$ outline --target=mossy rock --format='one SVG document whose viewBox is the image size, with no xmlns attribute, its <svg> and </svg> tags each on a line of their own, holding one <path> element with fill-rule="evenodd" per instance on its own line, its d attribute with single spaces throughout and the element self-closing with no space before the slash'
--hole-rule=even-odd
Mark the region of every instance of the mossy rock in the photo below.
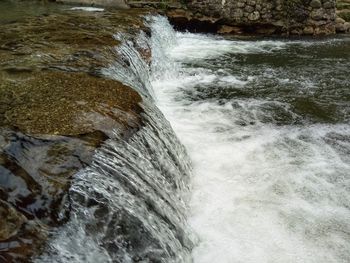
<svg viewBox="0 0 350 263">
<path fill-rule="evenodd" d="M 337 10 L 350 9 L 350 2 L 337 2 L 336 6 Z"/>
<path fill-rule="evenodd" d="M 29 134 L 49 134 L 70 136 L 89 133 L 95 130 L 101 130 L 103 131 L 119 127 L 124 128 L 136 127 L 138 125 L 141 99 L 140 95 L 132 89 L 116 81 L 90 76 L 84 73 L 71 73 L 55 71 L 41 71 L 39 72 L 26 73 L 21 77 L 15 76 L 22 73 L 9 74 L 5 75 L 0 83 L 0 125 L 10 127 Z"/>
<path fill-rule="evenodd" d="M 344 10 L 340 12 L 337 12 L 337 16 L 343 19 L 348 22 L 350 22 L 350 10 Z"/>
</svg>

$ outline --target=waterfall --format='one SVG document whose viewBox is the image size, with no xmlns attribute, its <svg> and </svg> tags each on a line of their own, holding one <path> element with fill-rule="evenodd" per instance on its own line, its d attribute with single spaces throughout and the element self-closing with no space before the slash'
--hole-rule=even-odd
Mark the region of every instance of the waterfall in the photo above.
<svg viewBox="0 0 350 263">
<path fill-rule="evenodd" d="M 156 96 L 153 87 L 155 80 L 173 78 L 179 74 L 179 69 L 177 63 L 166 52 L 176 44 L 176 34 L 166 18 L 161 16 L 151 16 L 145 18 L 146 24 L 151 30 L 151 37 L 147 37 L 144 32 L 140 32 L 139 36 L 136 37 L 124 34 L 117 34 L 113 37 L 121 41 L 121 45 L 115 48 L 116 57 L 114 62 L 109 67 L 102 70 L 103 74 L 108 77 L 122 82 L 134 88 L 140 93 L 149 99 L 154 100 Z M 145 50 L 151 50 L 151 61 L 146 62 L 142 55 Z"/>
<path fill-rule="evenodd" d="M 327 39 L 319 41 L 270 39 L 254 40 L 226 39 L 216 36 L 174 32 L 165 18 L 157 16 L 148 19 L 152 37 L 145 41 L 152 51 L 152 60 L 147 65 L 148 90 L 153 90 L 154 102 L 160 109 L 189 153 L 193 166 L 193 176 L 191 182 L 191 195 L 187 217 L 188 222 L 199 241 L 194 248 L 192 254 L 193 261 L 202 263 L 267 262 L 346 262 L 350 260 L 349 248 L 350 218 L 348 186 L 350 170 L 349 161 L 350 144 L 349 139 L 349 104 L 348 99 L 349 82 L 345 78 L 350 56 L 342 51 L 350 43 L 345 39 Z M 337 54 L 341 54 L 346 59 L 340 60 Z M 310 60 L 316 66 L 310 68 Z"/>
<path fill-rule="evenodd" d="M 143 97 L 142 107 L 145 111 L 142 115 L 143 126 L 129 135 L 123 135 L 116 129 L 101 148 L 96 151 L 92 165 L 76 174 L 69 192 L 72 211 L 70 221 L 56 232 L 50 240 L 49 247 L 37 260 L 37 262 L 130 262 L 191 262 L 191 252 L 193 245 L 191 234 L 186 222 L 186 217 L 190 183 L 191 165 L 185 150 L 161 112 L 154 105 L 154 95 L 151 82 L 153 69 L 162 70 L 160 64 L 150 66 L 141 55 L 140 51 L 154 44 L 142 31 L 134 42 L 128 35 L 115 35 L 123 43 L 115 49 L 116 61 L 101 72 L 108 77 L 121 81 L 137 90 Z M 148 23 L 153 23 L 150 17 Z"/>
<path fill-rule="evenodd" d="M 95 154 L 93 165 L 75 175 L 70 193 L 73 212 L 69 223 L 53 234 L 49 249 L 38 260 L 45 263 L 53 258 L 55 262 L 189 262 L 221 263 L 244 262 L 349 262 L 350 258 L 349 162 L 349 114 L 347 70 L 350 66 L 349 54 L 342 51 L 349 39 L 326 39 L 321 41 L 281 40 L 242 40 L 226 39 L 216 36 L 175 32 L 163 16 L 146 17 L 146 22 L 151 30 L 151 37 L 141 31 L 138 37 L 121 34 L 114 36 L 123 43 L 115 49 L 116 60 L 101 72 L 107 77 L 118 80 L 136 89 L 143 97 L 143 126 L 129 136 L 122 136 L 117 130 Z M 325 107 L 330 100 L 333 107 Z M 311 61 L 316 66 L 310 70 Z M 341 62 L 338 56 L 346 57 Z"/>
</svg>

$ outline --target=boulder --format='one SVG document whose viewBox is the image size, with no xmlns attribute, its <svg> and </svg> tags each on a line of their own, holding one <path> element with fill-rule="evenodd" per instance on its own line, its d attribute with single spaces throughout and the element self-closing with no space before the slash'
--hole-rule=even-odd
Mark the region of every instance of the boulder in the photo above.
<svg viewBox="0 0 350 263">
<path fill-rule="evenodd" d="M 347 23 L 344 23 L 345 32 L 350 32 L 350 22 L 345 22 Z"/>
<path fill-rule="evenodd" d="M 335 7 L 335 3 L 332 1 L 327 1 L 329 2 L 325 2 L 323 5 L 323 8 L 327 9 L 331 9 Z"/>
<path fill-rule="evenodd" d="M 260 17 L 260 13 L 258 11 L 254 11 L 254 12 L 248 15 L 248 19 L 252 21 L 257 21 Z"/>
<path fill-rule="evenodd" d="M 344 24 L 346 22 L 343 18 L 339 17 L 337 17 L 335 22 L 337 23 L 335 24 Z"/>
<path fill-rule="evenodd" d="M 323 6 L 322 5 L 322 4 L 320 0 L 313 0 L 310 2 L 310 6 L 313 8 L 317 9 Z"/>
<path fill-rule="evenodd" d="M 323 9 L 320 8 L 320 9 L 313 10 L 310 14 L 310 16 L 313 20 L 318 21 L 322 20 L 324 18 L 324 14 L 325 14 Z"/>
<path fill-rule="evenodd" d="M 303 29 L 303 33 L 306 35 L 313 35 L 314 33 L 314 28 L 312 26 L 308 26 Z"/>
<path fill-rule="evenodd" d="M 218 31 L 219 34 L 241 34 L 243 33 L 241 28 L 239 27 L 232 26 L 222 25 Z"/>
<path fill-rule="evenodd" d="M 11 80 L 11 75 L 0 82 L 0 125 L 10 127 L 16 127 L 16 129 L 28 134 L 49 134 L 71 136 L 90 133 L 96 130 L 102 131 L 106 133 L 114 127 L 136 127 L 138 120 L 138 114 L 141 110 L 137 103 L 141 102 L 141 98 L 139 94 L 130 88 L 116 81 L 90 76 L 84 73 L 69 73 L 58 71 L 34 71 L 32 74 L 15 81 Z M 116 112 L 115 117 L 112 112 Z"/>
</svg>

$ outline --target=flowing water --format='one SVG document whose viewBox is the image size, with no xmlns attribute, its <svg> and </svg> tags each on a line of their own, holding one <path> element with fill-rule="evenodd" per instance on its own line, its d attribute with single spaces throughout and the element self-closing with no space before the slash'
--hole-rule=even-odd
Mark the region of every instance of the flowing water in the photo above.
<svg viewBox="0 0 350 263">
<path fill-rule="evenodd" d="M 139 37 L 152 48 L 152 63 L 149 69 L 130 42 L 117 50 L 132 65 L 126 74 L 125 63 L 118 62 L 106 71 L 111 77 L 123 80 L 144 93 L 145 89 L 154 94 L 154 101 L 170 122 L 177 135 L 188 151 L 193 164 L 192 190 L 188 220 L 198 240 L 192 254 L 193 262 L 350 262 L 350 124 L 350 82 L 349 78 L 350 58 L 350 37 L 319 40 L 245 40 L 225 39 L 213 36 L 174 32 L 164 17 L 151 18 L 152 38 Z"/>
<path fill-rule="evenodd" d="M 127 135 L 117 129 L 108 133 L 109 138 L 94 154 L 92 165 L 81 169 L 73 178 L 67 203 L 70 216 L 67 223 L 53 230 L 47 246 L 35 262 L 209 262 L 231 263 L 240 262 L 350 262 L 350 83 L 349 79 L 350 57 L 350 37 L 316 40 L 252 39 L 248 40 L 226 39 L 216 36 L 175 32 L 165 18 L 156 16 L 146 18 L 151 31 L 151 37 L 141 31 L 138 37 L 121 34 L 114 36 L 123 43 L 115 49 L 117 60 L 101 72 L 106 77 L 119 80 L 137 90 L 143 97 L 142 126 Z M 17 15 L 9 11 L 0 22 L 11 23 L 30 10 L 23 7 Z M 36 15 L 43 15 L 51 10 L 34 10 Z M 146 54 L 148 49 L 152 50 L 152 60 Z M 62 5 L 59 10 L 68 9 Z"/>
<path fill-rule="evenodd" d="M 185 219 L 185 203 L 189 185 L 189 176 L 190 166 L 186 153 L 162 115 L 155 107 L 145 104 L 144 109 L 151 114 L 144 116 L 146 125 L 130 137 L 121 135 L 116 129 L 108 141 L 96 152 L 93 165 L 82 171 L 76 175 L 70 193 L 72 212 L 70 222 L 54 234 L 47 251 L 36 262 L 159 262 L 189 262 L 192 243 L 188 237 Z"/>
</svg>

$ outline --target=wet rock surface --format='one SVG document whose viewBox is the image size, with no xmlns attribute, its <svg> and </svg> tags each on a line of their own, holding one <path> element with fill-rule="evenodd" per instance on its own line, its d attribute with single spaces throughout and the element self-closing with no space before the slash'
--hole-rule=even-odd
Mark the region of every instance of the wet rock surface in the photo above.
<svg viewBox="0 0 350 263">
<path fill-rule="evenodd" d="M 76 10 L 77 11 L 70 10 L 68 6 L 63 13 L 54 13 L 49 15 L 29 18 L 17 23 L 6 23 L 0 25 L 0 68 L 9 71 L 21 71 L 21 69 L 28 72 L 34 68 L 47 69 L 57 69 L 65 71 L 71 71 L 95 73 L 102 67 L 108 64 L 107 58 L 111 57 L 111 48 L 119 43 L 114 39 L 113 35 L 119 32 L 135 33 L 144 27 L 141 16 L 147 14 L 148 10 L 120 10 L 113 12 L 87 12 Z"/>
<path fill-rule="evenodd" d="M 31 134 L 50 134 L 72 136 L 89 133 L 98 130 L 106 132 L 121 125 L 133 127 L 137 126 L 138 120 L 137 113 L 141 111 L 137 104 L 142 100 L 140 96 L 130 88 L 112 80 L 108 80 L 96 77 L 90 76 L 84 73 L 75 73 L 55 71 L 43 71 L 41 72 L 34 72 L 21 78 L 16 76 L 14 79 L 11 74 L 4 78 L 0 85 L 0 111 L 1 117 L 0 125 L 10 127 Z"/>
<path fill-rule="evenodd" d="M 112 36 L 118 32 L 138 32 L 143 26 L 143 16 L 148 11 L 132 10 L 114 10 L 101 13 L 71 11 L 69 7 L 62 7 L 59 12 L 44 11 L 39 15 L 1 20 L 0 25 L 0 262 L 31 262 L 32 256 L 39 254 L 52 230 L 66 222 L 70 216 L 70 202 L 69 189 L 72 178 L 76 172 L 90 164 L 95 150 L 107 139 L 111 130 L 115 129 L 126 137 L 142 125 L 140 104 L 141 98 L 137 92 L 119 82 L 102 78 L 99 70 L 106 66 L 114 56 L 111 50 L 118 42 Z"/>
<path fill-rule="evenodd" d="M 0 181 L 1 203 L 2 207 L 6 207 L 15 216 L 3 218 L 2 230 L 12 234 L 0 240 L 0 259 L 6 262 L 30 262 L 30 257 L 34 252 L 38 253 L 48 235 L 49 228 L 59 225 L 67 220 L 69 216 L 69 199 L 67 192 L 69 188 L 71 176 L 80 168 L 88 163 L 96 146 L 93 141 L 85 142 L 77 138 L 72 138 L 49 136 L 35 137 L 8 130 L 1 130 L 0 140 L 5 142 L 0 158 L 0 169 L 1 177 Z"/>
</svg>

